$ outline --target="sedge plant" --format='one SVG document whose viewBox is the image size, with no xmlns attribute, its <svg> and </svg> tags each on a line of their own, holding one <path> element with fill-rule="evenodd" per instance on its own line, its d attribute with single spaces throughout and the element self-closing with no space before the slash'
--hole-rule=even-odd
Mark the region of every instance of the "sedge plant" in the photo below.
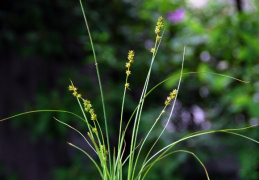
<svg viewBox="0 0 259 180">
<path fill-rule="evenodd" d="M 257 140 L 248 137 L 238 133 L 240 131 L 257 126 L 257 125 L 236 129 L 211 130 L 195 132 L 169 144 L 156 152 L 153 152 L 154 147 L 164 132 L 172 118 L 172 116 L 178 94 L 181 93 L 180 88 L 181 80 L 183 75 L 202 73 L 206 73 L 233 79 L 240 82 L 249 83 L 226 75 L 208 72 L 193 72 L 183 73 L 185 46 L 183 52 L 183 57 L 181 69 L 181 73 L 175 76 L 170 77 L 159 83 L 148 91 L 148 87 L 150 79 L 152 67 L 156 57 L 164 32 L 163 27 L 164 25 L 162 17 L 159 17 L 154 31 L 155 35 L 155 46 L 149 51 L 151 59 L 149 68 L 139 101 L 137 106 L 128 120 L 124 116 L 125 98 L 130 87 L 131 64 L 134 63 L 135 50 L 130 50 L 127 56 L 128 60 L 125 65 L 125 79 L 124 90 L 122 100 L 118 140 L 118 144 L 116 148 L 111 149 L 109 139 L 108 125 L 108 120 L 106 117 L 106 109 L 96 54 L 90 30 L 81 0 L 79 0 L 91 44 L 99 87 L 102 103 L 103 115 L 101 120 L 95 112 L 94 107 L 91 101 L 82 95 L 71 80 L 68 89 L 75 98 L 83 114 L 79 115 L 69 111 L 61 110 L 38 110 L 25 112 L 0 120 L 3 121 L 19 116 L 32 113 L 41 112 L 57 112 L 70 114 L 85 122 L 87 131 L 87 137 L 77 129 L 66 123 L 54 117 L 55 120 L 64 125 L 79 133 L 88 145 L 90 149 L 85 150 L 70 142 L 67 143 L 82 152 L 92 161 L 103 180 L 123 180 L 121 179 L 134 180 L 145 179 L 148 173 L 155 163 L 168 156 L 175 153 L 186 153 L 192 155 L 199 162 L 205 173 L 206 179 L 210 179 L 209 174 L 205 166 L 196 154 L 190 151 L 182 149 L 173 149 L 175 145 L 188 139 L 203 135 L 214 133 L 227 133 L 245 138 L 259 144 Z M 164 106 L 161 111 L 153 121 L 153 124 L 142 140 L 143 141 L 138 142 L 139 129 L 145 100 L 151 92 L 165 82 L 173 78 L 179 78 L 178 85 L 169 94 L 164 102 Z M 145 143 L 152 131 L 166 111 L 169 111 L 169 116 L 164 127 L 157 138 L 155 142 L 149 150 L 144 156 L 144 160 L 140 162 L 140 155 L 145 145 Z M 125 142 L 125 136 L 126 132 L 129 131 L 129 126 L 132 122 L 133 125 L 131 142 Z M 98 157 L 98 160 L 90 156 L 89 151 L 93 151 Z M 126 144 L 129 144 L 129 153 L 126 157 L 125 155 Z M 101 128 L 99 121 L 104 121 L 105 129 Z M 124 129 L 122 125 L 123 121 L 127 123 Z"/>
</svg>

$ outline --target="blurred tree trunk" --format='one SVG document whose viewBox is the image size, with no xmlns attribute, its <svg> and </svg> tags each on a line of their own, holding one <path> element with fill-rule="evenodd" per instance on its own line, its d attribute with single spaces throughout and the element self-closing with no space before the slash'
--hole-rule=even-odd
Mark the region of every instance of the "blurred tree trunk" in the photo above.
<svg viewBox="0 0 259 180">
<path fill-rule="evenodd" d="M 236 4 L 237 11 L 240 13 L 243 11 L 243 0 L 235 0 Z"/>
</svg>

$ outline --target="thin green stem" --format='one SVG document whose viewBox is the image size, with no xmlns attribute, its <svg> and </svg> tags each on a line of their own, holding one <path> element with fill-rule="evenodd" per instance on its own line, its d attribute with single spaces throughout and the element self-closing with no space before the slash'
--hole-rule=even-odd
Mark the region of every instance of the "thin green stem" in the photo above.
<svg viewBox="0 0 259 180">
<path fill-rule="evenodd" d="M 172 152 L 171 152 L 167 154 L 162 157 L 158 158 L 153 162 L 148 165 L 143 171 L 148 168 L 148 169 L 144 175 L 142 179 L 144 179 L 147 174 L 153 165 L 157 162 L 172 154 L 180 152 L 182 152 L 190 154 L 194 156 L 202 166 L 203 167 L 206 174 L 207 180 L 210 180 L 207 169 L 206 168 L 202 161 L 200 160 L 196 154 L 190 151 L 184 150 L 177 150 Z M 138 175 L 137 177 L 134 179 L 138 179 Z"/>
<path fill-rule="evenodd" d="M 69 145 L 79 150 L 88 156 L 90 160 L 94 163 L 102 178 L 103 180 L 103 174 L 100 169 L 100 168 L 91 156 L 86 152 L 80 148 L 73 144 L 69 142 L 68 143 Z"/>
<path fill-rule="evenodd" d="M 85 22 L 87 29 L 91 45 L 93 54 L 96 67 L 96 69 L 98 80 L 100 91 L 102 101 L 103 111 L 104 119 L 105 123 L 106 137 L 108 149 L 109 157 L 109 161 L 110 171 L 111 173 L 111 158 L 110 153 L 109 136 L 107 122 L 105 106 L 103 93 L 101 80 L 100 78 L 100 74 L 99 72 L 97 60 L 95 51 L 90 30 L 85 13 L 83 5 L 81 0 L 79 0 L 81 8 Z"/>
<path fill-rule="evenodd" d="M 182 75 L 198 74 L 203 73 L 211 74 L 213 75 L 220 76 L 232 79 L 236 81 L 238 81 L 244 83 L 249 83 L 248 81 L 244 81 L 233 77 L 231 76 L 226 75 L 212 72 L 188 72 L 184 73 L 180 74 L 182 73 L 180 73 L 172 76 L 160 82 L 153 87 L 148 92 L 142 100 L 142 101 L 149 96 L 150 93 L 152 92 L 161 85 L 167 81 L 173 78 L 175 78 Z M 139 103 L 134 110 L 131 115 L 126 125 L 124 132 L 126 132 L 128 127 L 129 127 L 129 125 L 137 110 L 140 105 L 141 102 L 139 102 Z M 127 162 L 125 161 L 130 157 L 128 157 L 124 160 L 123 165 Z M 122 138 L 123 139 L 125 135 L 125 133 Z"/>
<path fill-rule="evenodd" d="M 65 113 L 73 115 L 77 117 L 85 122 L 84 118 L 83 118 L 80 116 L 72 112 L 63 110 L 32 110 L 34 111 L 29 111 L 21 113 L 5 118 L 0 120 L 1 121 L 3 121 L 13 118 L 24 115 L 33 113 L 44 112 L 56 112 Z"/>
<path fill-rule="evenodd" d="M 129 164 L 128 179 L 133 179 L 134 175 L 134 170 L 132 173 L 132 178 L 130 178 L 131 176 L 131 169 L 133 164 L 134 158 L 134 150 L 136 146 L 136 143 L 138 134 L 138 130 L 141 117 L 143 105 L 144 105 L 144 101 L 147 89 L 149 82 L 149 80 L 153 64 L 154 61 L 157 53 L 157 51 L 160 45 L 164 33 L 163 31 L 161 38 L 159 42 L 159 44 L 157 40 L 156 39 L 155 46 L 155 52 L 153 52 L 153 53 L 150 66 L 149 69 L 146 79 L 145 84 L 143 88 L 141 96 L 140 101 L 139 100 L 140 105 L 137 110 L 134 123 L 132 135 L 132 139 L 131 143 L 130 152 L 132 151 L 132 155 L 130 157 Z"/>
<path fill-rule="evenodd" d="M 162 113 L 165 109 L 166 107 L 163 108 L 163 109 L 156 120 L 155 121 L 145 137 L 138 152 L 136 160 L 134 166 L 134 171 L 135 171 L 137 164 L 139 156 L 146 140 L 155 126 L 162 115 Z"/>
<path fill-rule="evenodd" d="M 120 174 L 119 172 L 120 176 L 120 180 L 122 180 L 122 176 L 123 178 L 122 173 L 122 165 L 121 160 L 119 164 L 120 164 Z"/>
<path fill-rule="evenodd" d="M 104 138 L 101 127 L 97 119 L 96 122 L 100 131 L 103 144 L 105 144 L 104 139 Z"/>
<path fill-rule="evenodd" d="M 89 142 L 81 132 L 75 128 L 62 121 L 61 121 L 54 117 L 54 119 L 60 123 L 61 123 L 72 129 L 81 135 L 87 143 L 93 150 L 96 154 L 97 154 L 97 153 L 90 143 Z"/>
<path fill-rule="evenodd" d="M 194 137 L 213 133 L 218 133 L 220 132 L 233 134 L 239 136 L 240 136 L 247 139 L 257 143 L 259 144 L 259 142 L 253 139 L 243 135 L 236 133 L 230 132 L 227 130 L 209 130 L 209 131 L 196 134 L 185 137 L 178 140 L 166 146 L 153 155 L 144 165 L 145 167 L 149 161 L 150 161 L 160 153 L 166 150 L 180 142 Z M 238 130 L 242 130 L 254 127 L 256 126 L 248 126 L 250 127 L 235 129 L 236 131 Z"/>
<path fill-rule="evenodd" d="M 94 145 L 95 148 L 97 152 L 98 156 L 103 168 L 105 175 L 103 176 L 106 177 L 105 174 L 106 176 L 106 173 L 111 180 L 111 177 L 109 173 L 109 169 L 108 171 L 106 164 L 106 159 L 105 161 L 101 148 L 102 147 L 98 148 L 98 146 L 95 141 L 93 135 L 92 137 L 90 133 L 88 133 L 88 135 L 90 139 Z"/>
<path fill-rule="evenodd" d="M 118 152 L 116 162 L 114 166 L 114 174 L 115 176 L 115 172 L 118 165 L 119 167 L 118 162 L 120 158 L 121 160 L 120 156 L 121 158 L 121 153 L 122 145 L 119 144 L 122 143 L 123 143 L 123 138 L 121 142 L 121 137 L 122 123 L 123 117 L 124 107 L 126 92 L 127 90 L 126 85 L 124 88 L 123 98 L 122 99 L 121 114 L 120 122 L 119 131 L 118 147 Z M 128 82 L 128 76 L 126 76 L 126 79 L 125 84 Z"/>
<path fill-rule="evenodd" d="M 143 162 L 142 166 L 143 168 L 143 164 L 144 166 L 146 160 L 154 147 L 164 132 L 167 127 L 172 116 L 172 115 L 175 105 L 178 95 L 180 88 L 180 86 L 182 78 L 183 69 L 184 65 L 184 62 L 185 58 L 184 60 L 185 50 L 186 48 L 184 47 L 183 55 L 182 59 L 181 72 L 177 88 L 177 93 L 174 100 L 173 105 L 171 109 L 170 114 L 167 120 L 167 122 L 163 129 L 158 137 L 155 142 L 150 149 Z"/>
</svg>

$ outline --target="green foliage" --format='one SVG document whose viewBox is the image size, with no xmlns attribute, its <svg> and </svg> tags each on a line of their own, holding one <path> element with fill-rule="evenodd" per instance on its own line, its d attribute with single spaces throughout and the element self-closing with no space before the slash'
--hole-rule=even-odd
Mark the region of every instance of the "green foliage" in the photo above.
<svg viewBox="0 0 259 180">
<path fill-rule="evenodd" d="M 244 180 L 255 180 L 259 178 L 259 172 L 257 171 L 258 167 L 258 163 L 259 157 L 258 153 L 255 148 L 254 150 L 252 147 L 254 146 L 250 147 L 249 148 L 249 153 L 245 153 L 244 151 L 246 150 L 243 148 L 241 148 L 241 152 L 243 151 L 243 153 L 241 153 L 239 159 L 242 164 L 242 168 L 239 174 L 240 174 L 241 178 L 242 176 Z"/>
<path fill-rule="evenodd" d="M 189 110 L 193 117 L 191 110 L 193 105 L 197 105 L 206 111 L 206 122 L 212 124 L 211 129 L 218 129 L 232 127 L 243 127 L 258 121 L 259 114 L 258 107 L 258 75 L 258 62 L 259 52 L 257 40 L 259 36 L 258 10 L 245 11 L 241 13 L 236 12 L 232 5 L 224 4 L 214 1 L 202 9 L 196 9 L 188 5 L 187 1 L 150 0 L 135 4 L 135 1 L 105 3 L 105 1 L 94 1 L 84 2 L 91 29 L 96 51 L 99 60 L 101 73 L 104 78 L 104 92 L 106 99 L 109 103 L 106 116 L 118 123 L 118 108 L 120 104 L 124 80 L 119 74 L 124 73 L 125 55 L 128 49 L 137 49 L 137 55 L 133 68 L 132 79 L 137 78 L 139 82 L 132 82 L 131 87 L 139 91 L 149 65 L 147 51 L 153 46 L 153 29 L 154 20 L 160 15 L 167 17 L 167 13 L 183 7 L 186 15 L 182 22 L 178 23 L 167 22 L 161 50 L 157 55 L 158 60 L 154 65 L 151 86 L 161 81 L 164 77 L 178 74 L 183 46 L 187 45 L 186 57 L 187 61 L 183 71 L 219 72 L 245 80 L 250 81 L 249 85 L 238 84 L 229 79 L 218 76 L 202 73 L 190 78 L 184 77 L 182 91 L 186 94 L 179 97 L 179 101 L 182 105 L 182 109 Z M 45 1 L 37 1 L 29 4 L 31 8 L 25 8 L 22 2 L 14 4 L 12 8 L 20 10 L 19 21 L 4 21 L 9 24 L 3 30 L 1 38 L 10 45 L 11 49 L 24 57 L 31 57 L 44 54 L 44 59 L 60 62 L 64 61 L 69 62 L 76 61 L 77 66 L 66 69 L 64 76 L 59 83 L 61 88 L 67 83 L 69 78 L 77 80 L 76 84 L 82 89 L 87 89 L 87 94 L 95 105 L 97 114 L 101 114 L 101 102 L 96 91 L 96 80 L 93 73 L 81 73 L 90 67 L 89 72 L 93 69 L 93 58 L 90 45 L 86 36 L 77 2 Z M 16 120 L 13 125 L 25 127 L 32 124 L 35 136 L 47 132 L 47 136 L 57 138 L 64 137 L 67 132 L 66 128 L 53 123 L 52 117 L 54 116 L 68 123 L 75 123 L 69 116 L 47 113 L 49 114 L 30 116 L 27 121 Z M 77 106 L 67 93 L 59 88 L 46 95 L 45 91 L 39 92 L 35 106 L 27 109 L 68 109 L 73 112 L 78 112 Z M 256 166 L 256 153 L 246 149 L 239 149 L 240 143 L 231 144 L 232 153 L 240 157 L 241 172 L 240 176 L 247 179 L 252 178 L 256 179 L 258 175 L 256 171 L 251 172 Z M 150 119 L 158 112 L 157 104 L 162 104 L 166 92 L 178 81 L 173 78 L 165 83 L 164 88 L 153 94 L 151 100 L 146 103 L 147 111 L 143 112 L 143 123 L 139 133 L 146 132 L 147 125 L 151 125 Z M 178 115 L 173 123 L 174 131 L 162 136 L 163 143 L 159 146 L 165 145 L 183 135 L 183 131 L 202 130 L 202 125 L 197 125 L 192 122 L 187 123 L 186 128 L 182 128 L 178 122 L 182 118 Z M 132 112 L 136 105 L 135 101 L 137 94 L 131 91 L 130 95 L 127 99 L 127 106 L 126 113 Z M 224 142 L 221 138 L 215 139 L 214 145 L 219 143 L 224 148 L 236 138 L 228 135 L 228 141 Z M 159 134 L 163 126 L 159 123 L 160 127 L 155 128 L 147 143 L 151 144 Z M 112 136 L 116 136 L 116 127 L 108 124 L 109 131 Z M 249 130 L 246 135 L 258 139 L 256 131 Z M 209 140 L 196 143 L 197 150 L 207 144 Z M 248 150 L 255 157 L 252 161 L 245 160 Z M 60 16 L 55 15 L 55 8 L 67 13 Z M 162 171 L 157 164 L 155 172 L 170 174 L 169 172 Z M 51 23 L 60 22 L 57 28 L 52 28 Z M 163 165 L 174 166 L 170 162 L 164 161 Z M 157 178 L 156 174 L 151 173 L 150 178 Z M 189 143 L 185 143 L 186 147 L 193 148 Z M 22 33 L 20 37 L 13 29 Z M 10 19 L 19 14 L 11 14 Z M 85 127 L 80 123 L 78 129 Z M 68 48 L 69 44 L 75 48 Z M 43 12 L 50 11 L 47 15 Z M 54 18 L 53 22 L 47 21 Z M 173 135 L 178 131 L 179 135 Z M 9 16 L 5 13 L 4 18 Z M 22 21 L 27 23 L 21 25 Z M 27 28 L 21 30 L 22 26 Z M 83 48 L 86 52 L 82 54 Z M 3 42 L 0 47 L 4 47 Z M 190 127 L 192 123 L 195 127 Z M 179 114 L 183 112 L 179 110 Z"/>
</svg>

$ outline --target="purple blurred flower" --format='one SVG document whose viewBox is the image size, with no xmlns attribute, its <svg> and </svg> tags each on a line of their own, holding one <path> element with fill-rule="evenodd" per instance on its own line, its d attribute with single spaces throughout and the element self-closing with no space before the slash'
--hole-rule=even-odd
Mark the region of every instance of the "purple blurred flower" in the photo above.
<svg viewBox="0 0 259 180">
<path fill-rule="evenodd" d="M 167 19 L 170 21 L 168 22 L 174 23 L 178 23 L 182 21 L 183 21 L 183 20 L 185 16 L 185 10 L 182 8 L 178 8 L 180 9 L 176 9 L 175 11 L 168 12 L 167 17 Z"/>
</svg>

